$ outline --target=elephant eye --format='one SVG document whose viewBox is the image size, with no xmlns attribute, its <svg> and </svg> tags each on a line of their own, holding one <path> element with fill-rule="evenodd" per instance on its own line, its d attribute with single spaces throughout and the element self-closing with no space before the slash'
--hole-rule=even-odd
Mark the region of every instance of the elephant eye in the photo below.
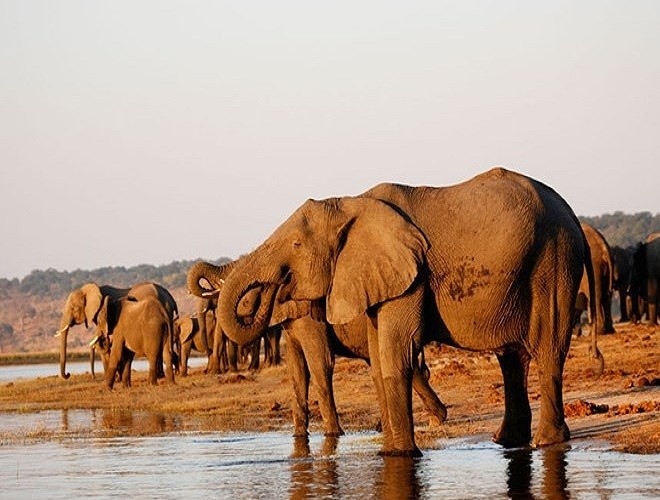
<svg viewBox="0 0 660 500">
<path fill-rule="evenodd" d="M 293 248 L 295 249 L 299 249 L 301 246 L 301 242 L 298 240 L 294 240 L 292 244 Z"/>
</svg>

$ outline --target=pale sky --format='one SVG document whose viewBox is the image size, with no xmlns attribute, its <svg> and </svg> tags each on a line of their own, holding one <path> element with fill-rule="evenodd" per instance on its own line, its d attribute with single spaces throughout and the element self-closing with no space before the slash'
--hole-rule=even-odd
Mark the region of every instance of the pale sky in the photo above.
<svg viewBox="0 0 660 500">
<path fill-rule="evenodd" d="M 98 1 L 0 0 L 0 277 L 21 278 L 34 269 L 76 270 L 108 266 L 159 265 L 182 259 L 236 257 L 257 247 L 305 199 L 357 194 L 382 181 L 442 186 L 460 182 L 498 164 L 542 180 L 563 195 L 578 215 L 598 215 L 618 211 L 660 213 L 660 1 L 372 1 Z"/>
</svg>

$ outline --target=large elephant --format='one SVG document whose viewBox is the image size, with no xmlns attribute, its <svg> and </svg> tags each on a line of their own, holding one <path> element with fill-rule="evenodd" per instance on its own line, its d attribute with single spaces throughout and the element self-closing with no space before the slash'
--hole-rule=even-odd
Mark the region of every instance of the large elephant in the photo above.
<svg viewBox="0 0 660 500">
<path fill-rule="evenodd" d="M 639 305 L 640 298 L 646 302 L 646 306 L 648 310 L 648 319 L 651 324 L 657 324 L 657 309 L 660 298 L 660 294 L 658 290 L 660 278 L 660 232 L 656 232 L 648 235 L 645 242 L 639 244 L 635 250 L 633 257 L 633 267 L 630 288 L 633 310 L 632 314 L 634 321 L 640 321 L 642 316 Z"/>
<path fill-rule="evenodd" d="M 292 301 L 281 295 L 275 302 L 276 311 L 271 315 L 270 326 L 265 337 L 266 342 L 280 324 L 286 336 L 287 356 L 287 367 L 291 377 L 294 394 L 293 405 L 294 437 L 307 435 L 309 416 L 308 399 L 310 380 L 316 387 L 325 435 L 331 436 L 343 435 L 335 404 L 332 378 L 335 355 L 362 359 L 369 363 L 367 316 L 363 314 L 346 325 L 330 325 L 325 319 L 324 304 L 315 304 L 314 309 L 309 301 Z M 447 413 L 446 408 L 428 383 L 429 371 L 422 361 L 420 369 L 414 369 L 413 386 L 432 416 L 439 422 L 444 421 Z M 220 286 L 229 274 L 222 268 L 207 262 L 197 262 L 188 281 L 191 293 L 200 296 L 208 295 L 212 291 L 199 286 L 202 279 L 213 287 Z M 236 315 L 244 320 L 253 317 L 261 302 L 262 296 L 255 288 L 243 296 L 237 307 Z"/>
<path fill-rule="evenodd" d="M 111 301 L 109 297 L 104 298 L 97 316 L 97 336 L 104 338 L 102 356 L 107 358 L 107 368 L 105 372 L 105 381 L 108 388 L 113 388 L 118 368 L 123 365 L 122 383 L 126 386 L 131 386 L 131 364 L 134 357 L 146 357 L 149 362 L 149 384 L 157 385 L 158 369 L 162 359 L 165 363 L 165 376 L 168 381 L 174 382 L 173 357 L 173 334 L 171 317 L 161 302 L 155 298 L 149 297 L 138 300 L 130 296 L 117 301 Z"/>
<path fill-rule="evenodd" d="M 465 349 L 495 351 L 504 377 L 505 409 L 504 420 L 492 439 L 505 446 L 527 445 L 531 438 L 531 412 L 527 391 L 527 374 L 531 358 L 538 365 L 541 398 L 538 425 L 532 444 L 539 447 L 569 440 L 570 434 L 564 418 L 562 387 L 563 366 L 570 344 L 576 297 L 584 265 L 591 253 L 574 211 L 553 189 L 533 179 L 498 167 L 460 184 L 444 188 L 416 187 L 381 183 L 359 196 L 306 201 L 265 242 L 239 261 L 225 280 L 216 315 L 226 334 L 240 344 L 254 340 L 268 327 L 278 286 L 293 300 L 325 300 L 328 321 L 332 324 L 346 324 L 361 314 L 368 314 L 368 349 L 381 411 L 384 439 L 383 454 L 417 455 L 412 418 L 412 378 L 423 344 L 433 340 Z M 238 317 L 235 310 L 247 291 L 263 289 L 260 307 L 248 321 Z M 591 291 L 594 273 L 589 272 Z"/>
<path fill-rule="evenodd" d="M 595 294 L 590 294 L 587 273 L 583 273 L 578 294 L 576 316 L 586 309 L 593 296 L 596 307 L 596 312 L 601 330 L 597 332 L 592 326 L 592 334 L 615 333 L 612 317 L 611 306 L 615 276 L 614 259 L 612 251 L 604 236 L 591 225 L 582 222 L 581 226 L 590 249 L 591 261 L 584 264 L 593 268 Z"/>
<path fill-rule="evenodd" d="M 620 322 L 626 322 L 630 321 L 631 303 L 630 301 L 629 290 L 632 273 L 633 255 L 635 248 L 631 246 L 625 248 L 618 246 L 612 246 L 612 252 L 614 260 L 615 277 L 613 285 L 615 291 L 618 295 L 620 307 Z"/>
<path fill-rule="evenodd" d="M 66 372 L 67 341 L 69 329 L 76 325 L 84 324 L 86 328 L 97 323 L 97 316 L 106 297 L 112 302 L 118 301 L 130 295 L 135 299 L 140 300 L 148 298 L 155 298 L 163 304 L 172 322 L 178 314 L 178 308 L 175 300 L 167 289 L 156 283 L 145 282 L 137 284 L 130 288 L 119 288 L 108 285 L 98 285 L 94 283 L 88 283 L 73 291 L 68 296 L 64 306 L 59 328 L 55 334 L 60 337 L 60 374 L 62 378 L 68 379 L 70 374 Z"/>
</svg>

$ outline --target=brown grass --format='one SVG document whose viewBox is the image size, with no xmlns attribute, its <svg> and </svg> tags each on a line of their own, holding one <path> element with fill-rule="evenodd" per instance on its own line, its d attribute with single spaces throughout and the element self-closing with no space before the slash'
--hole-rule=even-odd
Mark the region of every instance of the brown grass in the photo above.
<svg viewBox="0 0 660 500">
<path fill-rule="evenodd" d="M 147 434 L 176 431 L 257 431 L 291 429 L 290 381 L 285 365 L 258 372 L 209 376 L 200 368 L 191 370 L 188 377 L 178 377 L 175 385 L 161 381 L 154 387 L 147 385 L 146 373 L 133 373 L 133 388 L 126 389 L 119 385 L 111 392 L 105 388 L 100 376 L 80 375 L 63 380 L 55 376 L 0 385 L 0 411 L 31 412 L 53 409 L 97 409 L 108 424 L 103 427 L 108 434 L 124 432 Z M 616 334 L 600 337 L 599 345 L 607 362 L 603 376 L 597 379 L 593 375 L 594 366 L 587 356 L 589 341 L 587 337 L 574 338 L 565 370 L 564 395 L 569 424 L 574 437 L 582 439 L 609 439 L 618 450 L 641 453 L 660 453 L 660 391 L 658 384 L 660 353 L 657 340 L 658 326 L 618 324 Z M 449 348 L 427 347 L 427 361 L 431 370 L 431 383 L 448 406 L 449 420 L 441 425 L 431 425 L 419 399 L 414 398 L 414 414 L 418 444 L 423 448 L 441 447 L 443 439 L 471 435 L 482 435 L 485 440 L 498 428 L 503 413 L 503 387 L 498 363 L 493 354 L 468 352 Z M 336 399 L 342 425 L 346 431 L 372 430 L 377 428 L 379 419 L 376 397 L 366 363 L 357 360 L 337 359 L 334 379 Z M 538 414 L 538 378 L 534 364 L 530 370 L 529 389 L 535 425 Z M 314 387 L 310 391 L 311 409 L 310 432 L 323 432 Z M 13 438 L 46 439 L 52 437 L 46 430 L 34 429 Z M 609 409 L 602 412 L 585 410 L 604 405 Z M 12 435 L 4 435 L 3 440 L 12 439 Z"/>
</svg>

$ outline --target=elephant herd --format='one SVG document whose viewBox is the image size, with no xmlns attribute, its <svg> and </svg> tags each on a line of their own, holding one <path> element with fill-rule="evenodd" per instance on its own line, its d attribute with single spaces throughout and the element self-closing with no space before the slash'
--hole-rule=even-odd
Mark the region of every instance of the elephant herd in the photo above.
<svg viewBox="0 0 660 500">
<path fill-rule="evenodd" d="M 66 333 L 73 324 L 97 324 L 94 344 L 102 346 L 106 384 L 111 388 L 118 373 L 129 385 L 132 356 L 147 356 L 150 364 L 149 382 L 156 383 L 158 367 L 165 363 L 165 376 L 172 381 L 175 350 L 180 357 L 181 374 L 185 374 L 191 348 L 209 354 L 207 373 L 234 368 L 239 351 L 257 345 L 250 359 L 258 361 L 261 339 L 266 339 L 268 359 L 278 362 L 280 334 L 286 338 L 286 362 L 293 385 L 293 419 L 295 436 L 307 436 L 309 383 L 315 383 L 326 436 L 342 435 L 334 402 L 332 380 L 335 355 L 362 358 L 369 364 L 379 403 L 383 440 L 382 454 L 412 456 L 421 454 L 415 442 L 412 413 L 412 390 L 419 395 L 431 414 L 439 421 L 446 419 L 446 408 L 428 383 L 429 372 L 424 359 L 424 346 L 430 342 L 497 354 L 504 382 L 504 417 L 492 440 L 506 447 L 551 445 L 570 439 L 563 412 L 562 375 L 572 333 L 581 313 L 588 309 L 592 323 L 593 357 L 602 361 L 594 334 L 613 331 L 611 304 L 613 290 L 626 295 L 620 299 L 623 320 L 628 312 L 625 303 L 631 304 L 631 317 L 638 320 L 645 309 L 650 321 L 656 321 L 657 290 L 660 273 L 660 234 L 655 234 L 633 249 L 611 248 L 597 230 L 579 222 L 569 205 L 551 188 L 531 178 L 502 168 L 494 168 L 460 184 L 446 187 L 413 187 L 396 184 L 380 184 L 359 195 L 306 201 L 255 250 L 237 260 L 221 266 L 199 261 L 187 273 L 188 290 L 198 298 L 198 309 L 193 317 L 177 317 L 176 305 L 167 290 L 154 284 L 141 284 L 126 290 L 88 284 L 68 296 L 61 325 L 61 375 L 66 378 Z M 533 359 L 539 369 L 540 411 L 536 432 L 532 438 L 532 415 L 527 390 L 528 368 Z"/>
</svg>

